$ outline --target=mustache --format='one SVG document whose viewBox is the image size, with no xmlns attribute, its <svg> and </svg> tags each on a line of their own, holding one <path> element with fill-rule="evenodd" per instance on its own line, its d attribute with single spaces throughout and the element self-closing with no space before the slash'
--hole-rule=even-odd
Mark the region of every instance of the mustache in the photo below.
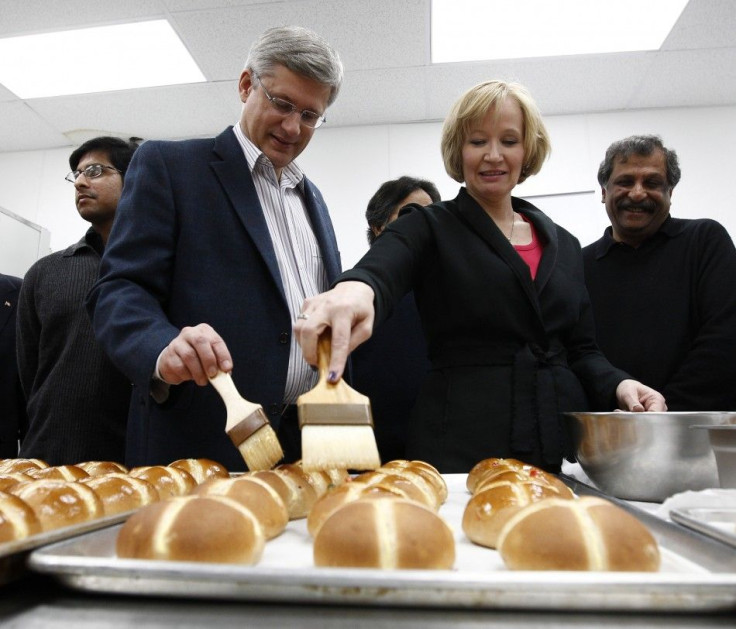
<svg viewBox="0 0 736 629">
<path fill-rule="evenodd" d="M 646 199 L 641 201 L 635 202 L 630 199 L 626 198 L 620 200 L 616 205 L 617 209 L 622 210 L 640 210 L 648 212 L 653 212 L 657 207 L 655 202 L 650 199 Z"/>
</svg>

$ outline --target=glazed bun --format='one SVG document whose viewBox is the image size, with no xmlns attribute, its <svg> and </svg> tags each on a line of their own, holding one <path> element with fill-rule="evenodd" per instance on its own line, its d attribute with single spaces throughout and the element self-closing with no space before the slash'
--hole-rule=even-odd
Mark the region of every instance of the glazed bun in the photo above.
<svg viewBox="0 0 736 629">
<path fill-rule="evenodd" d="M 121 463 L 109 461 L 86 461 L 75 464 L 76 466 L 84 470 L 91 477 L 102 476 L 107 474 L 120 473 L 128 473 L 129 469 Z"/>
<path fill-rule="evenodd" d="M 498 536 L 504 524 L 520 509 L 534 502 L 553 497 L 572 499 L 572 495 L 561 496 L 555 488 L 543 482 L 528 480 L 503 480 L 485 485 L 485 489 L 478 490 L 468 502 L 464 511 L 462 522 L 462 528 L 468 538 L 476 544 L 492 548 L 496 548 Z"/>
<path fill-rule="evenodd" d="M 513 570 L 581 570 L 604 571 L 638 571 L 651 572 L 659 570 L 660 556 L 657 543 L 651 533 L 637 518 L 610 502 L 596 497 L 582 497 L 575 500 L 550 498 L 530 505 L 520 510 L 507 521 L 498 537 L 498 550 L 507 567 Z"/>
<path fill-rule="evenodd" d="M 46 462 L 40 459 L 31 459 L 22 458 L 18 459 L 5 459 L 0 466 L 0 474 L 14 473 L 18 472 L 23 473 L 27 473 L 31 470 L 35 470 L 50 466 Z"/>
<path fill-rule="evenodd" d="M 33 478 L 39 480 L 46 479 L 67 481 L 72 482 L 89 477 L 88 473 L 80 467 L 73 465 L 62 465 L 43 468 L 33 469 L 26 472 Z"/>
<path fill-rule="evenodd" d="M 421 476 L 432 485 L 441 505 L 447 500 L 448 492 L 446 482 L 438 470 L 428 463 L 418 460 L 404 460 L 400 459 L 387 462 L 378 469 L 381 470 L 387 470 L 404 469 Z"/>
<path fill-rule="evenodd" d="M 62 527 L 85 522 L 104 516 L 104 508 L 100 499 L 92 489 L 82 483 L 48 479 L 46 480 L 34 480 L 17 485 L 10 492 L 23 500 L 33 509 L 40 521 L 44 532 Z"/>
<path fill-rule="evenodd" d="M 271 539 L 282 533 L 289 520 L 288 511 L 280 495 L 266 482 L 254 476 L 241 476 L 236 478 L 214 478 L 198 486 L 194 491 L 194 495 L 207 496 L 224 496 L 234 500 L 250 510 L 258 519 L 262 527 L 266 539 Z"/>
<path fill-rule="evenodd" d="M 490 458 L 480 462 L 473 467 L 467 477 L 466 486 L 470 493 L 476 493 L 482 489 L 484 485 L 500 480 L 509 480 L 513 481 L 524 480 L 533 480 L 546 483 L 556 488 L 562 495 L 573 496 L 573 492 L 555 475 L 534 466 L 515 459 Z"/>
<path fill-rule="evenodd" d="M 19 472 L 0 474 L 0 491 L 7 492 L 14 486 L 22 482 L 33 480 L 33 477 L 27 474 Z"/>
<path fill-rule="evenodd" d="M 261 471 L 254 471 L 245 473 L 242 477 L 251 477 L 256 478 L 266 483 L 277 492 L 284 503 L 289 514 L 289 518 L 293 519 L 290 509 L 290 505 L 292 497 L 292 490 L 290 486 L 284 478 L 273 470 L 263 470 Z"/>
<path fill-rule="evenodd" d="M 184 470 L 190 474 L 198 484 L 200 484 L 212 478 L 229 478 L 229 472 L 224 466 L 217 462 L 206 458 L 200 458 L 198 459 L 190 458 L 188 459 L 179 459 L 169 464 L 170 467 L 175 467 Z"/>
<path fill-rule="evenodd" d="M 84 479 L 80 482 L 91 488 L 98 496 L 103 503 L 104 513 L 108 516 L 138 509 L 143 506 L 159 500 L 159 494 L 156 488 L 146 480 L 121 473 L 109 473 L 104 475 L 91 477 Z"/>
<path fill-rule="evenodd" d="M 356 567 L 390 569 L 452 569 L 455 559 L 455 545 L 453 533 L 443 519 L 430 509 L 409 500 L 383 497 L 358 499 L 343 506 L 330 515 L 316 533 L 313 549 L 315 565 L 329 567 Z"/>
<path fill-rule="evenodd" d="M 0 543 L 23 539 L 29 536 L 41 532 L 41 524 L 32 507 L 23 500 L 15 495 L 4 492 L 0 492 Z"/>
<path fill-rule="evenodd" d="M 306 516 L 318 497 L 317 491 L 314 486 L 314 481 L 297 465 L 289 464 L 291 465 L 279 465 L 273 470 L 284 482 L 289 490 L 289 496 L 286 504 L 290 519 L 298 519 Z"/>
<path fill-rule="evenodd" d="M 352 501 L 365 497 L 380 496 L 399 498 L 404 498 L 404 495 L 397 490 L 378 484 L 372 485 L 356 480 L 333 488 L 317 500 L 307 516 L 307 530 L 313 538 L 326 519 L 338 509 Z"/>
<path fill-rule="evenodd" d="M 378 484 L 400 492 L 405 498 L 411 500 L 435 510 L 439 508 L 439 500 L 433 488 L 419 476 L 408 473 L 404 470 L 391 470 L 384 471 L 374 470 L 376 471 L 364 472 L 356 477 L 355 481 L 362 482 L 371 485 Z"/>
<path fill-rule="evenodd" d="M 143 479 L 152 484 L 157 490 L 161 500 L 173 497 L 187 495 L 196 487 L 197 483 L 191 474 L 179 468 L 173 467 L 156 465 L 158 466 L 143 466 L 134 468 L 130 470 L 129 474 L 134 477 Z"/>
<path fill-rule="evenodd" d="M 154 503 L 143 508 L 130 517 L 119 531 L 116 544 L 117 557 L 156 560 L 211 562 L 253 565 L 258 562 L 263 552 L 265 541 L 262 528 L 256 516 L 248 509 L 236 501 L 223 496 L 185 496 Z"/>
</svg>

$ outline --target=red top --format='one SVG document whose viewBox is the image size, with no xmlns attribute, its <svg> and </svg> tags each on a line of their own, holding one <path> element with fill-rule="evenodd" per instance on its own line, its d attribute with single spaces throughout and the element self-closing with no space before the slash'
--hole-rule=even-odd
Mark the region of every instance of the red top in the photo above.
<svg viewBox="0 0 736 629">
<path fill-rule="evenodd" d="M 529 267 L 532 279 L 535 279 L 537 270 L 540 262 L 543 250 L 533 225 L 522 214 L 522 219 L 528 223 L 531 231 L 532 239 L 530 243 L 525 245 L 514 245 L 514 248 Z"/>
</svg>

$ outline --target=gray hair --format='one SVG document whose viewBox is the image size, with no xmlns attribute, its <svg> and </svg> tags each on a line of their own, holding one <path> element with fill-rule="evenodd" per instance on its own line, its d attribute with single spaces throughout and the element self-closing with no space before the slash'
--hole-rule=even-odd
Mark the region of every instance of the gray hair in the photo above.
<svg viewBox="0 0 736 629">
<path fill-rule="evenodd" d="M 281 65 L 293 72 L 314 80 L 331 88 L 328 106 L 336 100 L 343 78 L 343 65 L 337 52 L 322 38 L 308 29 L 296 26 L 284 26 L 267 29 L 252 45 L 246 61 L 245 68 L 259 75 L 268 75 L 275 65 Z"/>
<path fill-rule="evenodd" d="M 613 171 L 615 158 L 619 158 L 625 164 L 631 155 L 650 156 L 655 150 L 659 150 L 664 154 L 666 165 L 666 174 L 669 187 L 674 188 L 680 180 L 681 172 L 677 155 L 675 151 L 664 146 L 660 137 L 656 135 L 635 135 L 613 142 L 608 148 L 604 158 L 599 167 L 597 176 L 599 184 L 603 187 L 607 185 Z"/>
</svg>

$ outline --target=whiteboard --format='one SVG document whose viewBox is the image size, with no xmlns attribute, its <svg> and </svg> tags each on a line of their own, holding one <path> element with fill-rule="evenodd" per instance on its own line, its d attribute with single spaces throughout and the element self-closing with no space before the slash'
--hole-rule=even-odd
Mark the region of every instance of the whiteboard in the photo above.
<svg viewBox="0 0 736 629">
<path fill-rule="evenodd" d="M 11 276 L 23 277 L 30 266 L 38 259 L 50 253 L 50 232 L 46 229 L 19 216 L 4 208 L 0 207 L 0 272 Z"/>
</svg>

